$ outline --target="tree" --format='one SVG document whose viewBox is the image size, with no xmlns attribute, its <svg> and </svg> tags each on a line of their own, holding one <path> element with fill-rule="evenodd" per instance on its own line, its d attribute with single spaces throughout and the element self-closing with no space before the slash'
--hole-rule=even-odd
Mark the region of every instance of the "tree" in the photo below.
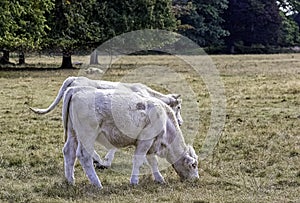
<svg viewBox="0 0 300 203">
<path fill-rule="evenodd" d="M 178 27 L 178 32 L 183 35 L 189 38 L 201 46 L 205 47 L 210 46 L 216 45 L 220 45 L 223 37 L 228 35 L 227 31 L 223 29 L 222 24 L 224 21 L 222 18 L 222 14 L 227 7 L 228 0 L 213 0 L 209 1 L 201 0 L 193 0 L 189 2 L 181 1 L 174 1 L 174 8 L 177 19 L 180 21 L 180 25 Z"/>
<path fill-rule="evenodd" d="M 299 45 L 300 43 L 300 30 L 299 32 L 300 24 L 300 17 L 299 13 L 300 9 L 300 2 L 297 0 L 279 0 L 277 2 L 280 10 L 280 14 L 282 18 L 282 25 L 280 31 L 280 35 L 279 44 L 286 47 L 291 46 Z"/>
<path fill-rule="evenodd" d="M 300 13 L 297 13 L 293 15 L 293 19 L 298 25 L 300 29 Z"/>
<path fill-rule="evenodd" d="M 131 0 L 127 1 L 118 0 L 114 1 L 98 1 L 98 13 L 97 17 L 101 26 L 101 30 L 103 30 L 103 38 L 102 42 L 120 34 L 136 30 L 149 29 L 157 29 L 174 30 L 176 27 L 176 19 L 172 11 L 172 7 L 171 0 L 155 0 L 151 1 L 147 0 Z"/>
<path fill-rule="evenodd" d="M 63 52 L 63 60 L 61 68 L 72 68 L 71 57 L 72 52 L 79 49 L 92 51 L 94 49 L 102 43 L 117 35 L 135 30 L 150 28 L 157 29 L 174 29 L 176 25 L 176 20 L 171 9 L 171 0 L 159 0 L 153 1 L 145 0 L 133 1 L 135 0 L 125 1 L 118 0 L 114 1 L 90 0 L 85 1 L 75 0 L 71 1 L 55 0 L 55 9 L 49 19 L 51 30 L 49 43 L 50 47 L 55 47 Z"/>
<path fill-rule="evenodd" d="M 41 47 L 42 39 L 45 36 L 48 29 L 47 25 L 44 23 L 46 22 L 45 13 L 49 11 L 53 5 L 51 0 L 45 0 L 37 1 L 33 0 L 23 1 L 14 0 L 16 1 L 2 0 L 0 3 L 0 48 L 4 53 L 0 63 L 9 63 L 9 51 L 19 51 L 20 55 L 19 63 L 25 63 L 24 52 L 30 50 L 36 50 Z"/>
<path fill-rule="evenodd" d="M 55 0 L 55 6 L 52 12 L 48 17 L 48 23 L 51 30 L 48 36 L 47 45 L 46 43 L 45 48 L 56 49 L 63 54 L 61 68 L 73 68 L 71 57 L 73 52 L 79 49 L 86 49 L 89 44 L 93 43 L 98 40 L 100 35 L 99 24 L 92 18 L 93 12 L 93 7 L 97 0 L 88 0 L 84 1 L 78 0 L 74 0 L 70 1 L 66 0 Z"/>
<path fill-rule="evenodd" d="M 272 45 L 276 45 L 279 38 L 281 22 L 281 18 L 279 14 L 279 10 L 277 5 L 276 0 L 229 0 L 229 6 L 224 15 L 225 23 L 225 28 L 231 33 L 226 39 L 226 44 L 230 53 L 234 53 L 234 48 L 237 43 L 241 43 L 246 46 L 250 46 L 259 44 L 265 46 Z"/>
<path fill-rule="evenodd" d="M 294 20 L 293 15 L 287 15 L 283 12 L 281 12 L 282 22 L 282 24 L 280 30 L 279 45 L 285 47 L 300 45 L 300 32 L 299 27 L 296 21 Z"/>
</svg>

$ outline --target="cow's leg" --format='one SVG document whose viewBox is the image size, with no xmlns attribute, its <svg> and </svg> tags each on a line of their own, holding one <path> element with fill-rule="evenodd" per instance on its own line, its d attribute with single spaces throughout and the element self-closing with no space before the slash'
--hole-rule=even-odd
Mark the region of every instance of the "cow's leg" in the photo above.
<svg viewBox="0 0 300 203">
<path fill-rule="evenodd" d="M 65 176 L 67 180 L 70 184 L 74 184 L 74 166 L 76 158 L 76 151 L 78 143 L 76 138 L 69 129 L 68 133 L 68 137 L 63 149 L 64 161 L 65 172 Z"/>
<path fill-rule="evenodd" d="M 94 152 L 93 157 L 94 163 L 96 167 L 97 168 L 101 169 L 110 168 L 113 160 L 114 159 L 114 155 L 117 150 L 116 148 L 112 148 L 114 149 L 110 149 L 106 155 L 104 159 L 104 161 L 102 161 L 100 157 L 96 152 L 96 151 Z"/>
<path fill-rule="evenodd" d="M 151 168 L 154 178 L 155 182 L 162 184 L 166 183 L 165 182 L 163 177 L 160 172 L 158 168 L 158 164 L 157 159 L 154 154 L 150 154 L 152 155 L 147 155 L 147 160 Z"/>
<path fill-rule="evenodd" d="M 93 158 L 93 163 L 94 163 L 96 168 L 102 169 L 106 168 L 104 166 L 104 161 L 102 161 L 102 160 L 96 151 L 94 151 Z"/>
<path fill-rule="evenodd" d="M 110 149 L 106 155 L 104 159 L 104 161 L 103 166 L 107 168 L 111 167 L 112 162 L 114 158 L 114 155 L 117 150 L 116 148 L 112 148 L 114 149 Z"/>
<path fill-rule="evenodd" d="M 144 162 L 147 153 L 151 147 L 153 140 L 152 139 L 150 140 L 143 140 L 139 141 L 136 147 L 136 149 L 134 153 L 133 162 L 133 167 L 130 182 L 132 185 L 136 185 L 138 184 L 138 180 L 139 172 L 140 168 Z"/>
<path fill-rule="evenodd" d="M 77 152 L 76 150 L 76 155 L 78 158 L 83 168 L 91 183 L 96 186 L 100 188 L 102 188 L 101 182 L 100 181 L 95 171 L 95 169 L 93 165 L 93 154 L 89 153 L 84 147 L 80 141 L 78 144 Z"/>
</svg>

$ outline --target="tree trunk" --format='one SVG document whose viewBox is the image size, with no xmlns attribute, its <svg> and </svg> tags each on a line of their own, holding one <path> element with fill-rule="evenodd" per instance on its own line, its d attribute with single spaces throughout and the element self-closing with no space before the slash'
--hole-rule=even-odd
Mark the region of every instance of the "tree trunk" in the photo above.
<svg viewBox="0 0 300 203">
<path fill-rule="evenodd" d="M 92 65 L 99 64 L 98 59 L 98 54 L 96 49 L 95 51 L 93 51 L 90 57 L 90 64 Z"/>
<path fill-rule="evenodd" d="M 21 65 L 25 64 L 25 56 L 23 51 L 19 53 L 19 64 L 17 65 Z"/>
<path fill-rule="evenodd" d="M 235 54 L 235 45 L 233 44 L 231 44 L 228 49 L 229 50 L 229 54 Z"/>
<path fill-rule="evenodd" d="M 227 45 L 227 53 L 230 54 L 235 54 L 235 39 L 234 41 L 233 36 L 229 36 L 227 39 L 226 43 Z"/>
<path fill-rule="evenodd" d="M 67 69 L 72 69 L 74 68 L 72 64 L 71 54 L 69 53 L 63 53 L 63 55 L 62 64 L 60 68 Z"/>
<path fill-rule="evenodd" d="M 0 59 L 0 64 L 9 64 L 13 65 L 13 63 L 9 62 L 9 51 L 7 50 L 3 50 L 2 49 L 3 55 Z"/>
</svg>

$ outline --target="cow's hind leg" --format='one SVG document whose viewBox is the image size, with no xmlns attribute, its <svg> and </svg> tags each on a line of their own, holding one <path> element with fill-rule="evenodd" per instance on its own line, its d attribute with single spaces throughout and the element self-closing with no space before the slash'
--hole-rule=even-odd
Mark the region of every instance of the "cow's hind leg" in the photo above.
<svg viewBox="0 0 300 203">
<path fill-rule="evenodd" d="M 117 150 L 116 148 L 112 148 L 114 149 L 110 149 L 106 155 L 104 159 L 104 164 L 103 162 L 104 167 L 108 168 L 111 167 L 112 162 L 114 158 L 114 155 Z"/>
<path fill-rule="evenodd" d="M 79 142 L 76 154 L 87 176 L 92 184 L 100 188 L 102 188 L 101 182 L 100 181 L 95 171 L 95 169 L 93 165 L 93 153 L 89 153 L 84 147 L 81 142 Z"/>
<path fill-rule="evenodd" d="M 95 168 L 100 169 L 104 169 L 108 167 L 104 167 L 104 163 L 101 159 L 99 155 L 95 150 L 93 156 L 93 161 Z"/>
<path fill-rule="evenodd" d="M 103 169 L 110 168 L 113 160 L 114 159 L 114 155 L 117 150 L 116 148 L 113 148 L 109 150 L 104 159 L 104 161 L 102 161 L 100 157 L 96 152 L 96 151 L 94 152 L 93 157 L 94 163 L 96 168 L 101 169 Z"/>
<path fill-rule="evenodd" d="M 65 172 L 65 176 L 67 180 L 70 184 L 74 184 L 75 179 L 74 178 L 74 166 L 76 158 L 76 151 L 78 144 L 76 137 L 72 135 L 72 134 L 69 130 L 68 135 L 68 137 L 63 149 L 64 161 Z"/>
</svg>

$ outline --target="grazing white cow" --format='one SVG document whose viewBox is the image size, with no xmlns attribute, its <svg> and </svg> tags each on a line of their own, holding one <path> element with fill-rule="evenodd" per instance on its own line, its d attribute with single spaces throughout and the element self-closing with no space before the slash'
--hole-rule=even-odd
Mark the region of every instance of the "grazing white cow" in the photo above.
<svg viewBox="0 0 300 203">
<path fill-rule="evenodd" d="M 179 125 L 182 125 L 183 121 L 180 111 L 181 109 L 181 104 L 182 100 L 178 98 L 181 96 L 177 94 L 169 94 L 165 95 L 158 92 L 150 88 L 145 85 L 138 83 L 124 83 L 107 81 L 99 80 L 92 80 L 85 77 L 68 77 L 63 83 L 55 99 L 49 107 L 45 109 L 30 108 L 33 112 L 40 114 L 44 114 L 48 113 L 54 109 L 58 104 L 62 98 L 65 92 L 69 87 L 84 86 L 88 86 L 93 87 L 99 89 L 124 89 L 132 91 L 137 93 L 142 96 L 147 97 L 154 97 L 160 99 L 171 107 L 175 113 L 177 120 Z M 103 162 L 99 156 L 95 151 L 94 155 L 94 159 L 95 163 L 98 168 L 106 168 L 110 167 L 116 151 L 116 149 L 111 149 L 106 155 Z"/>
<path fill-rule="evenodd" d="M 74 184 L 74 164 L 77 157 L 90 181 L 96 187 L 103 188 L 93 166 L 93 162 L 94 144 L 96 140 L 107 148 L 119 148 L 133 145 L 136 147 L 133 158 L 133 165 L 130 183 L 134 185 L 138 184 L 138 177 L 140 168 L 146 157 L 151 168 L 155 181 L 160 183 L 164 183 L 164 179 L 159 171 L 157 161 L 155 155 L 165 158 L 173 167 L 182 180 L 186 180 L 198 179 L 198 158 L 192 146 L 186 145 L 174 113 L 169 106 L 160 100 L 152 97 L 144 97 L 134 92 L 130 92 L 114 90 L 100 90 L 90 87 L 71 87 L 66 92 L 64 96 L 63 111 L 63 118 L 65 130 L 65 136 L 67 136 L 67 140 L 63 149 L 65 166 L 65 175 L 69 183 Z M 74 133 L 67 133 L 72 131 Z"/>
</svg>

